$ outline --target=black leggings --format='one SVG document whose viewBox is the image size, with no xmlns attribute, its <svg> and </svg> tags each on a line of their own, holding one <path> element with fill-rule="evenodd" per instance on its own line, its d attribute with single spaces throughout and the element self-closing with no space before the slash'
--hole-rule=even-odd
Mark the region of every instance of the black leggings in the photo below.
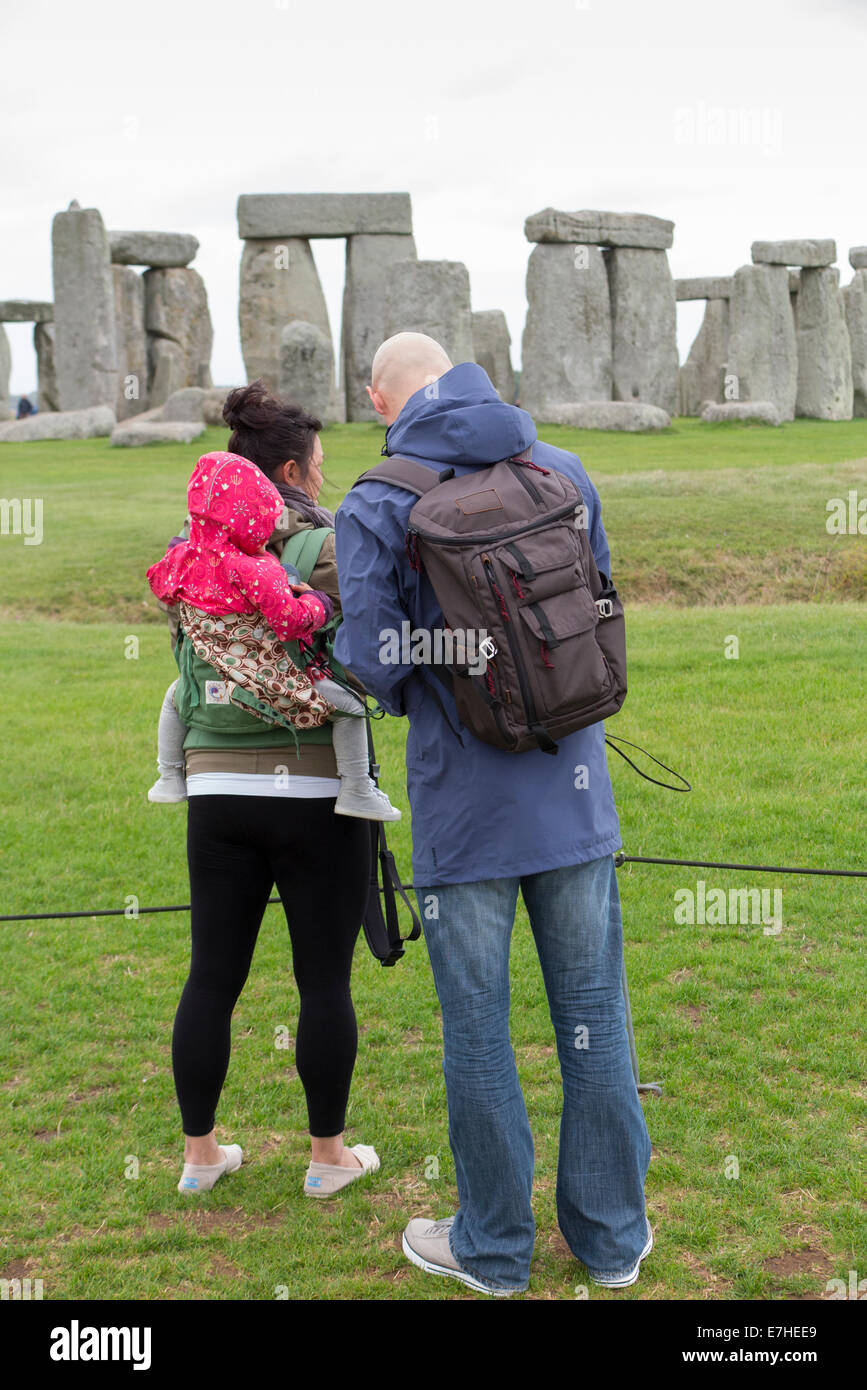
<svg viewBox="0 0 867 1390">
<path fill-rule="evenodd" d="M 264 909 L 275 882 L 286 913 L 292 945 L 294 974 L 301 998 L 296 1044 L 296 1066 L 306 1094 L 310 1134 L 329 1138 L 342 1133 L 357 1047 L 357 1027 L 350 989 L 351 961 L 365 906 L 369 873 L 370 833 L 368 821 L 334 814 L 334 798 L 258 797 L 208 794 L 191 796 L 188 806 L 188 858 L 191 888 L 192 961 L 175 1020 L 172 1043 L 174 1077 L 185 1135 L 202 1137 L 214 1128 L 216 1107 L 229 1065 L 231 1014 L 247 978 Z"/>
</svg>

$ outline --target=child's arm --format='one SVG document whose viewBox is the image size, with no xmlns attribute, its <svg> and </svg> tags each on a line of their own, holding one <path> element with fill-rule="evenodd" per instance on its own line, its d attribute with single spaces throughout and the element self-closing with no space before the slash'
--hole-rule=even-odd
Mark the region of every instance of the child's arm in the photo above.
<svg viewBox="0 0 867 1390">
<path fill-rule="evenodd" d="M 331 602 L 325 594 L 312 589 L 296 597 L 292 590 L 288 576 L 275 557 L 267 556 L 244 556 L 236 562 L 235 582 L 243 594 L 263 615 L 278 638 L 287 641 L 309 636 L 328 621 L 333 611 Z"/>
</svg>

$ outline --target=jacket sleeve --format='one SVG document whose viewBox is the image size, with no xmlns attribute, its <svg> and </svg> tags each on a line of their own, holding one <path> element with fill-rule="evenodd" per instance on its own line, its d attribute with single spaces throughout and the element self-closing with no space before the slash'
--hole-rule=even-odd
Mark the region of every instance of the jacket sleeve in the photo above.
<svg viewBox="0 0 867 1390">
<path fill-rule="evenodd" d="M 235 564 L 234 581 L 243 594 L 263 615 L 279 640 L 288 641 L 309 636 L 329 619 L 326 607 L 317 593 L 307 593 L 297 596 L 292 592 L 287 574 L 272 555 L 243 556 Z"/>
<path fill-rule="evenodd" d="M 362 684 L 388 713 L 398 716 L 405 715 L 405 686 L 417 668 L 397 659 L 408 645 L 401 637 L 412 626 L 403 600 L 395 544 L 402 546 L 402 535 L 396 539 L 385 519 L 374 528 L 372 516 L 369 523 L 353 498 L 351 505 L 345 502 L 336 515 L 336 558 L 341 581 L 343 619 L 335 643 L 335 656 Z"/>
</svg>

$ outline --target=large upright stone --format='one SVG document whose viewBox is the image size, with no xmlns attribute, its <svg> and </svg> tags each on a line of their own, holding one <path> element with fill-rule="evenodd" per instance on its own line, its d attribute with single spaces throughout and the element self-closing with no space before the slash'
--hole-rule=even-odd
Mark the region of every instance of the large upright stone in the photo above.
<svg viewBox="0 0 867 1390">
<path fill-rule="evenodd" d="M 419 332 L 434 338 L 444 349 L 454 364 L 473 360 L 472 328 L 469 273 L 463 263 L 447 261 L 423 261 L 403 260 L 393 266 L 386 298 L 385 337 L 401 332 Z"/>
<path fill-rule="evenodd" d="M 117 420 L 121 421 L 148 408 L 148 381 L 147 338 L 145 326 L 145 291 L 143 277 L 130 265 L 116 264 L 112 268 L 115 292 L 119 379 L 116 410 Z"/>
<path fill-rule="evenodd" d="M 56 371 L 55 325 L 51 322 L 36 322 L 34 326 L 33 341 L 37 364 L 37 383 L 38 405 L 40 413 L 59 411 Z"/>
<path fill-rule="evenodd" d="M 648 249 L 668 249 L 672 246 L 674 225 L 672 221 L 641 213 L 622 213 L 591 210 L 568 212 L 548 208 L 527 218 L 524 229 L 527 240 L 540 243 L 576 243 L 612 247 L 630 247 Z"/>
<path fill-rule="evenodd" d="M 211 387 L 210 361 L 213 333 L 205 285 L 199 273 L 189 268 L 150 269 L 144 274 L 145 298 L 145 327 L 148 335 L 149 375 L 148 395 L 151 407 L 162 405 L 171 393 L 186 386 Z"/>
<path fill-rule="evenodd" d="M 549 409 L 567 403 L 611 400 L 612 390 L 612 333 L 609 283 L 602 252 L 597 247 L 539 244 L 530 253 L 526 281 L 528 308 L 522 343 L 521 406 L 544 421 Z"/>
<path fill-rule="evenodd" d="M 795 239 L 778 241 L 756 241 L 752 243 L 751 252 L 752 261 L 757 264 L 766 264 L 805 267 L 822 267 L 830 265 L 836 260 L 836 242 L 832 239 Z"/>
<path fill-rule="evenodd" d="M 634 248 L 618 248 L 605 253 L 609 280 L 612 326 L 612 394 L 614 400 L 643 402 L 656 405 L 672 415 L 678 404 L 678 356 L 676 338 L 676 303 L 674 287 L 666 251 Z"/>
<path fill-rule="evenodd" d="M 299 404 L 307 411 L 327 424 L 332 423 L 334 418 L 333 394 L 334 358 L 330 339 L 315 325 L 296 319 L 285 326 L 281 334 L 279 392 L 281 396 Z"/>
<path fill-rule="evenodd" d="M 237 208 L 239 235 L 246 239 L 341 237 L 363 234 L 411 235 L 412 231 L 410 195 L 406 193 L 301 193 L 295 194 L 251 194 L 239 196 Z"/>
<path fill-rule="evenodd" d="M 851 283 L 843 290 L 851 352 L 853 384 L 853 415 L 858 418 L 867 418 L 867 268 L 856 270 Z"/>
<path fill-rule="evenodd" d="M 108 234 L 112 263 L 117 264 L 155 268 L 174 268 L 185 267 L 194 258 L 199 247 L 198 239 L 188 234 L 143 231 L 109 230 Z"/>
<path fill-rule="evenodd" d="M 688 356 L 679 373 L 680 400 L 679 413 L 686 416 L 698 416 L 705 401 L 719 401 L 723 388 L 723 380 L 728 357 L 729 343 L 729 302 L 725 299 L 708 299 L 699 331 L 690 349 Z"/>
<path fill-rule="evenodd" d="M 282 240 L 245 240 L 240 271 L 239 319 L 242 352 L 248 380 L 262 379 L 270 391 L 278 391 L 280 370 L 280 340 L 283 327 L 296 318 L 315 324 L 330 340 L 331 336 L 325 299 L 309 242 L 301 237 Z"/>
<path fill-rule="evenodd" d="M 853 411 L 853 385 L 851 352 L 844 300 L 839 285 L 839 272 L 835 267 L 802 268 L 796 302 L 795 319 L 798 360 L 798 385 L 796 403 L 796 416 L 833 420 L 851 419 Z"/>
<path fill-rule="evenodd" d="M 782 421 L 794 419 L 798 379 L 797 352 L 794 319 L 789 290 L 789 276 L 785 265 L 752 265 L 741 266 L 735 274 L 730 305 L 730 329 L 726 399 L 772 402 L 778 407 Z"/>
<path fill-rule="evenodd" d="M 1 321 L 0 324 L 0 407 L 8 406 L 9 396 L 9 385 L 12 363 L 10 346 L 8 336 Z"/>
<path fill-rule="evenodd" d="M 118 374 L 114 292 L 108 239 L 99 210 L 74 208 L 57 214 L 53 220 L 52 235 L 57 386 L 60 410 L 67 411 L 101 405 L 116 406 Z"/>
<path fill-rule="evenodd" d="M 347 239 L 343 304 L 341 350 L 347 419 L 351 421 L 378 419 L 365 390 L 370 381 L 370 371 L 374 353 L 387 335 L 385 323 L 387 293 L 395 263 L 408 260 L 415 261 L 417 256 L 414 238 L 409 235 L 363 235 L 352 235 Z"/>
<path fill-rule="evenodd" d="M 509 404 L 514 403 L 516 392 L 516 382 L 510 354 L 511 340 L 505 315 L 502 310 L 476 311 L 472 315 L 473 344 L 475 360 L 486 372 L 502 400 Z"/>
</svg>

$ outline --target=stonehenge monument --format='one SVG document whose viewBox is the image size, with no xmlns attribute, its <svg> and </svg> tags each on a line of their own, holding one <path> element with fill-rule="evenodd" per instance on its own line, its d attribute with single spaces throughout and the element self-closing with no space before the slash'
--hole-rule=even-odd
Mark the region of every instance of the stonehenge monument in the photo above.
<svg viewBox="0 0 867 1390">
<path fill-rule="evenodd" d="M 863 266 L 857 266 L 851 284 L 843 290 L 850 343 L 853 386 L 853 415 L 858 418 L 867 418 L 867 248 L 854 248 L 865 252 Z M 856 264 L 850 251 L 850 263 Z"/>
<path fill-rule="evenodd" d="M 469 275 L 465 266 L 460 262 L 403 260 L 393 265 L 386 293 L 384 333 L 386 337 L 405 331 L 425 333 L 439 341 L 454 364 L 473 360 L 473 341 Z"/>
<path fill-rule="evenodd" d="M 334 356 L 330 338 L 315 325 L 296 318 L 284 327 L 280 341 L 280 373 L 278 388 L 281 395 L 302 403 L 307 411 L 327 424 L 333 422 L 334 396 Z"/>
<path fill-rule="evenodd" d="M 398 261 L 418 259 L 412 234 L 375 234 L 360 233 L 347 237 L 342 321 L 341 356 L 347 420 L 374 420 L 378 418 L 366 393 L 373 356 L 386 335 L 386 302 L 389 283 L 394 266 Z"/>
<path fill-rule="evenodd" d="M 511 340 L 505 316 L 501 310 L 473 312 L 472 319 L 473 355 L 476 363 L 484 369 L 504 402 L 514 404 L 516 393 L 516 381 L 511 359 Z"/>
</svg>

